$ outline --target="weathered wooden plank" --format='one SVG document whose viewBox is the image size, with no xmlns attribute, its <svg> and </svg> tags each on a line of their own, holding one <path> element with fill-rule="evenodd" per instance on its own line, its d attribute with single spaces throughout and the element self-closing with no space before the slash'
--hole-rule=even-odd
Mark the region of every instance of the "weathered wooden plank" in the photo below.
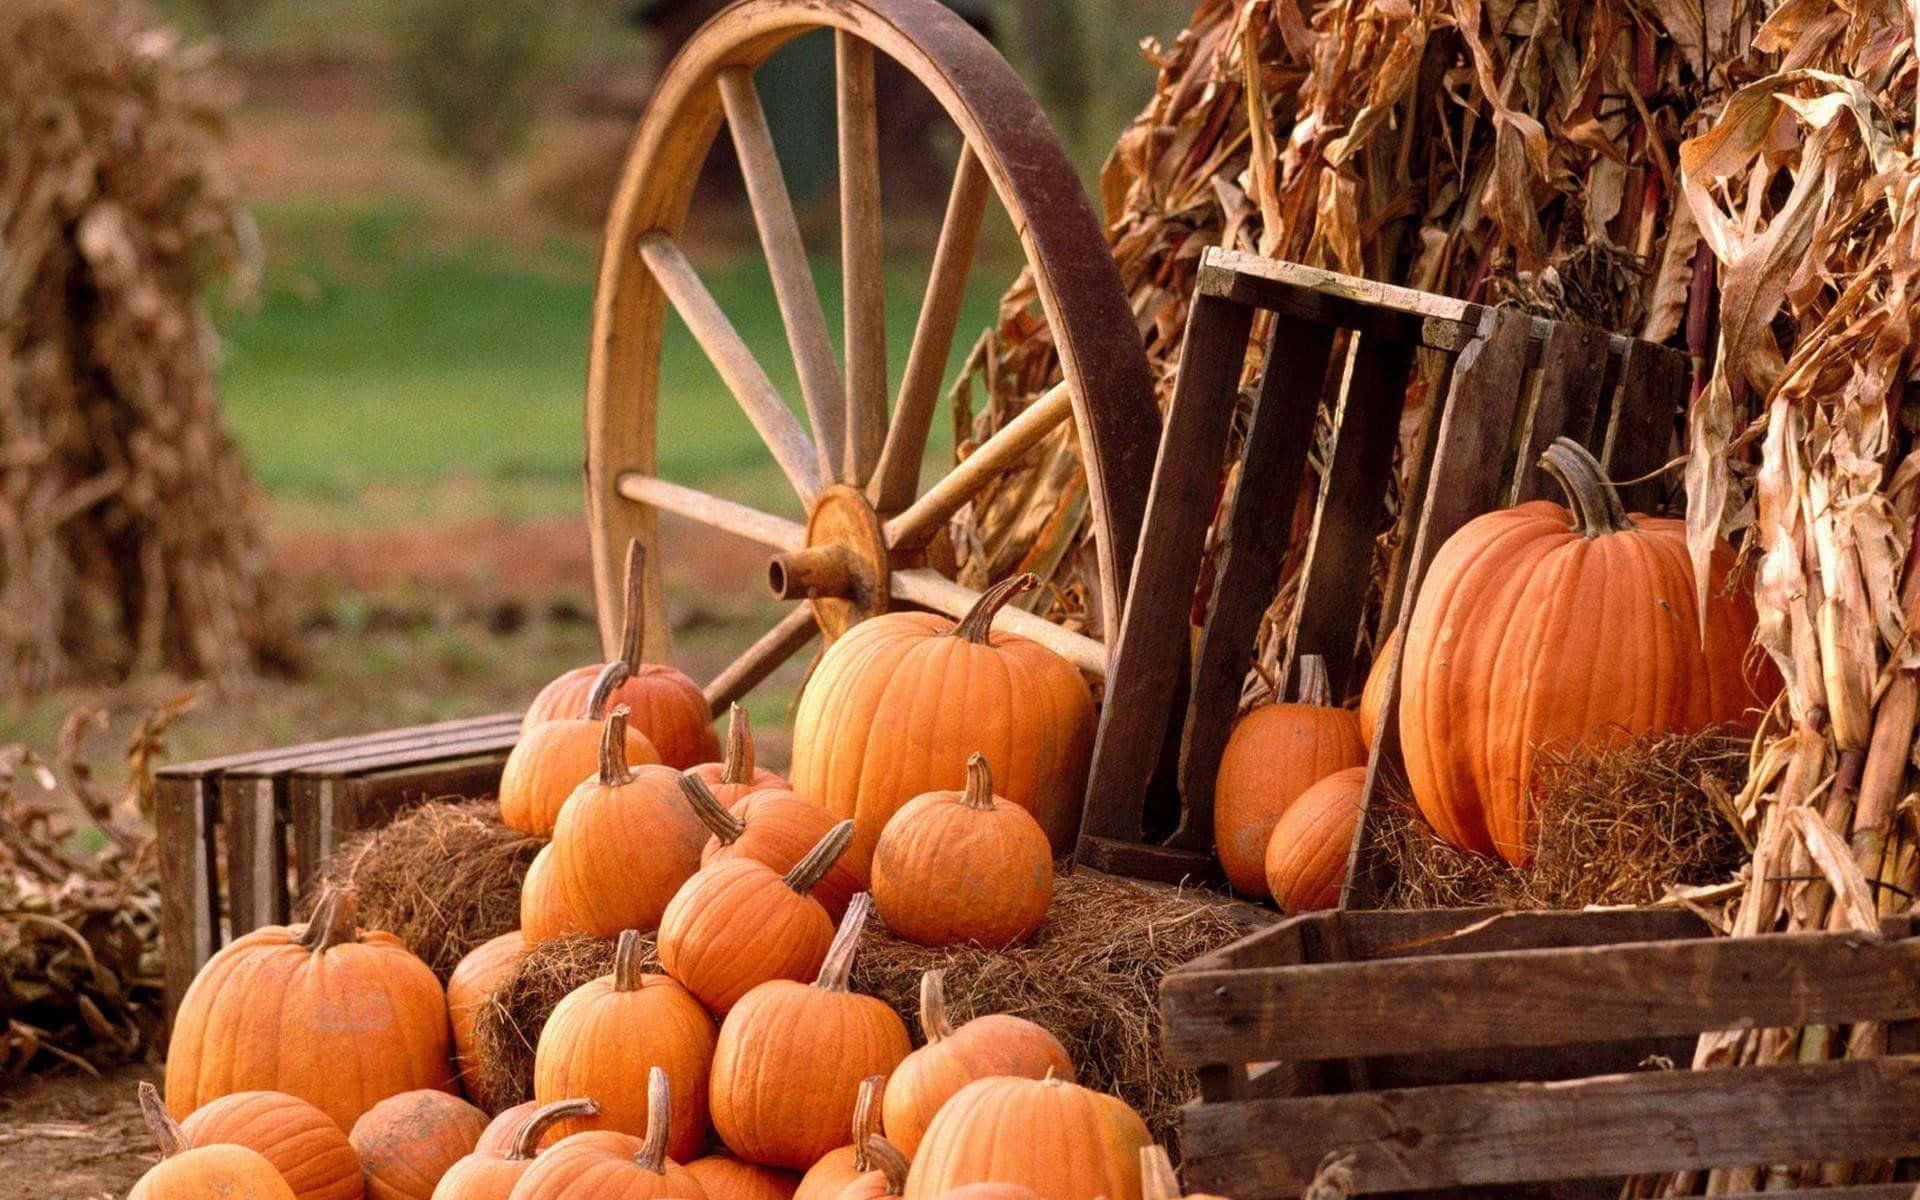
<svg viewBox="0 0 1920 1200">
<path fill-rule="evenodd" d="M 1340 920 L 1353 959 L 1404 958 L 1497 951 L 1610 945 L 1703 937 L 1713 932 L 1706 922 L 1687 910 L 1676 908 L 1630 908 L 1587 911 L 1509 911 L 1475 908 L 1463 909 L 1405 910 L 1343 913 Z"/>
<path fill-rule="evenodd" d="M 1125 839 L 1083 835 L 1076 844 L 1075 864 L 1125 878 L 1175 885 L 1212 885 L 1224 883 L 1224 877 L 1211 851 L 1175 848 Z"/>
<path fill-rule="evenodd" d="M 287 909 L 284 844 L 281 838 L 273 775 L 252 773 L 264 768 L 254 768 L 247 772 L 228 772 L 218 782 L 220 821 L 224 835 L 226 854 L 225 871 L 229 935 L 234 937 L 258 927 L 285 921 Z"/>
<path fill-rule="evenodd" d="M 496 793 L 507 751 L 495 750 L 476 753 L 448 761 L 371 771 L 344 777 L 339 782 L 342 798 L 334 821 L 344 835 L 387 824 L 404 810 L 433 800 L 450 797 L 472 798 Z"/>
<path fill-rule="evenodd" d="M 214 840 L 217 805 L 217 774 L 195 776 L 170 773 L 156 779 L 155 812 L 163 958 L 168 1021 L 201 965 L 216 951 L 219 939 L 219 910 L 214 882 L 217 868 Z"/>
<path fill-rule="evenodd" d="M 1558 489 L 1538 464 L 1540 457 L 1556 437 L 1567 436 L 1597 452 L 1603 448 L 1603 432 L 1598 426 L 1606 379 L 1609 336 L 1605 330 L 1566 322 L 1555 322 L 1541 347 L 1535 405 L 1529 424 L 1527 440 L 1519 456 L 1517 485 L 1510 498 L 1515 502 L 1537 499 L 1561 499 Z"/>
<path fill-rule="evenodd" d="M 1626 349 L 1612 415 L 1604 441 L 1602 461 L 1610 478 L 1621 481 L 1635 480 L 1654 472 L 1671 459 L 1675 449 L 1675 416 L 1685 399 L 1688 364 L 1684 354 L 1652 343 L 1634 341 Z M 1664 489 L 1659 478 L 1637 483 L 1625 482 L 1617 489 L 1629 511 L 1653 512 L 1658 509 Z"/>
<path fill-rule="evenodd" d="M 1477 334 L 1486 310 L 1480 304 L 1237 251 L 1214 248 L 1204 253 L 1196 287 L 1199 293 L 1238 301 L 1279 313 L 1451 351 L 1460 349 Z"/>
</svg>

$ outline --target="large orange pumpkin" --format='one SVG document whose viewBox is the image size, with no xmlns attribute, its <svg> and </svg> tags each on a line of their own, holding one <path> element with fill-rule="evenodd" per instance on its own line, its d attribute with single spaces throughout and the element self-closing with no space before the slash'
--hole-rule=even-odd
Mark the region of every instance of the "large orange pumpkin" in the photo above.
<svg viewBox="0 0 1920 1200">
<path fill-rule="evenodd" d="M 673 1119 L 671 1089 L 666 1073 L 656 1066 L 648 1074 L 649 1117 L 644 1138 L 609 1130 L 593 1130 L 568 1136 L 539 1156 L 514 1191 L 512 1200 L 708 1200 L 697 1180 L 666 1154 Z"/>
<path fill-rule="evenodd" d="M 966 1085 L 944 1104 L 931 1123 L 914 1158 L 905 1193 L 909 1200 L 930 1200 L 965 1185 L 984 1182 L 1020 1185 L 1052 1200 L 1141 1200 L 1138 1150 L 1152 1142 L 1142 1118 L 1122 1100 L 1058 1079 L 1037 1080 L 992 1076 Z"/>
<path fill-rule="evenodd" d="M 823 1155 L 806 1171 L 795 1193 L 795 1200 L 835 1200 L 852 1183 L 875 1168 L 869 1156 L 868 1139 L 880 1131 L 882 1115 L 882 1092 L 887 1078 L 876 1075 L 862 1080 L 859 1085 L 852 1121 L 850 1142 Z"/>
<path fill-rule="evenodd" d="M 1286 810 L 1273 830 L 1265 856 L 1265 875 L 1270 894 L 1282 911 L 1293 913 L 1336 907 L 1346 876 L 1351 845 L 1359 818 L 1367 771 L 1364 765 L 1335 772 L 1308 789 Z"/>
<path fill-rule="evenodd" d="M 742 706 L 736 703 L 730 706 L 727 734 L 721 761 L 704 763 L 687 769 L 687 773 L 696 777 L 707 786 L 724 810 L 751 792 L 766 789 L 786 789 L 791 786 L 783 776 L 757 766 L 749 716 Z"/>
<path fill-rule="evenodd" d="M 498 793 L 502 822 L 508 827 L 536 837 L 551 837 L 563 804 L 583 782 L 594 778 L 601 763 L 605 716 L 613 706 L 610 701 L 612 686 L 626 668 L 619 662 L 609 665 L 582 706 L 571 716 L 544 721 L 522 731 L 502 769 Z M 625 726 L 625 759 L 630 764 L 659 763 L 659 752 L 645 736 L 629 724 Z"/>
<path fill-rule="evenodd" d="M 1401 675 L 1399 717 L 1404 762 L 1417 804 L 1437 832 L 1453 845 L 1523 865 L 1531 859 L 1533 763 L 1540 748 L 1599 744 L 1744 720 L 1777 686 L 1764 668 L 1749 674 L 1742 661 L 1756 623 L 1751 601 L 1726 587 L 1731 554 L 1718 554 L 1703 624 L 1682 521 L 1627 514 L 1590 453 L 1569 439 L 1558 439 L 1542 459 L 1572 508 L 1538 500 L 1473 519 L 1445 542 L 1424 577 L 1408 628 Z"/>
<path fill-rule="evenodd" d="M 335 888 L 321 898 L 308 925 L 265 927 L 239 937 L 207 961 L 180 1002 L 169 1044 L 166 1072 L 167 1102 L 181 1116 L 225 1094 L 254 1090 L 282 1091 L 313 1103 L 345 1130 L 380 1099 L 413 1089 L 450 1087 L 449 1022 L 444 991 L 434 973 L 389 933 L 357 931 L 353 891 Z"/>
<path fill-rule="evenodd" d="M 226 1095 L 194 1111 L 179 1126 L 186 1146 L 238 1145 L 259 1153 L 279 1172 L 298 1200 L 359 1200 L 364 1194 L 363 1168 L 346 1134 L 324 1112 L 304 1100 L 278 1092 L 254 1091 Z"/>
<path fill-rule="evenodd" d="M 910 1167 L 908 1158 L 885 1137 L 870 1134 L 865 1143 L 866 1157 L 872 1168 L 850 1181 L 839 1193 L 837 1200 L 882 1200 L 903 1195 Z"/>
<path fill-rule="evenodd" d="M 679 770 L 717 758 L 721 748 L 712 727 L 710 709 L 699 686 L 677 669 L 643 661 L 644 626 L 643 557 L 638 540 L 629 543 L 626 565 L 626 586 L 619 679 L 608 698 L 609 705 L 625 705 L 632 714 L 632 724 L 659 753 L 659 761 Z M 612 663 L 572 668 L 543 687 L 523 715 L 523 735 L 544 722 L 570 718 L 582 712 L 601 675 Z"/>
<path fill-rule="evenodd" d="M 140 1105 L 159 1147 L 162 1160 L 143 1175 L 128 1194 L 127 1200 L 206 1200 L 211 1196 L 224 1200 L 299 1200 L 271 1162 L 255 1150 L 236 1144 L 211 1144 L 192 1149 L 153 1085 L 141 1083 L 139 1093 Z"/>
<path fill-rule="evenodd" d="M 1324 661 L 1317 655 L 1300 656 L 1297 702 L 1269 704 L 1251 710 L 1235 723 L 1216 775 L 1214 816 L 1216 852 L 1230 883 L 1240 893 L 1263 899 L 1267 894 L 1263 865 L 1269 836 L 1289 805 L 1311 785 L 1335 771 L 1367 762 L 1355 712 L 1330 706 Z"/>
<path fill-rule="evenodd" d="M 553 845 L 549 843 L 538 851 L 529 866 L 521 885 L 520 908 L 521 932 L 526 949 L 530 949 L 579 926 L 579 920 L 566 905 L 559 889 L 554 867 Z"/>
<path fill-rule="evenodd" d="M 511 1138 L 502 1145 L 492 1136 L 500 1120 L 490 1124 L 473 1151 L 446 1170 L 432 1194 L 432 1200 L 509 1200 L 516 1185 L 529 1169 L 548 1131 L 557 1123 L 570 1117 L 595 1115 L 598 1107 L 590 1098 L 575 1098 L 537 1106 L 516 1118 Z"/>
<path fill-rule="evenodd" d="M 563 1135 L 593 1129 L 644 1134 L 650 1119 L 649 1071 L 656 1066 L 665 1071 L 674 1088 L 669 1153 L 679 1162 L 698 1154 L 708 1139 L 706 1092 L 716 1037 L 712 1020 L 691 993 L 668 976 L 645 973 L 641 968 L 642 950 L 637 932 L 629 930 L 619 936 L 612 973 L 584 984 L 563 998 L 549 1017 L 537 1041 L 534 1070 L 534 1096 L 543 1103 L 573 1096 L 591 1096 L 599 1105 L 598 1116 L 569 1118 L 558 1127 Z"/>
<path fill-rule="evenodd" d="M 680 779 L 685 800 L 711 834 L 701 853 L 703 864 L 738 856 L 756 860 L 781 873 L 790 870 L 838 823 L 833 815 L 797 793 L 781 787 L 749 790 L 725 808 L 719 795 L 691 772 Z M 844 912 L 847 901 L 863 885 L 844 857 L 832 863 L 810 892 L 836 921 Z"/>
<path fill-rule="evenodd" d="M 493 1107 L 488 1098 L 479 1094 L 481 1066 L 475 1029 L 480 1010 L 495 989 L 518 967 L 526 948 L 525 937 L 518 929 L 486 941 L 463 957 L 448 978 L 446 988 L 455 1060 L 462 1089 L 483 1108 Z"/>
<path fill-rule="evenodd" d="M 889 1140 L 910 1157 L 916 1154 L 927 1127 L 945 1102 L 969 1082 L 991 1076 L 1074 1079 L 1074 1068 L 1064 1047 L 1048 1030 L 1027 1019 L 1002 1013 L 980 1015 L 955 1029 L 947 1014 L 943 970 L 928 970 L 921 977 L 919 1019 L 925 1044 L 905 1058 L 888 1081 L 884 1104 L 884 1126 Z"/>
<path fill-rule="evenodd" d="M 809 985 L 778 978 L 753 988 L 726 1014 L 716 1046 L 710 1098 L 716 1131 L 737 1156 L 772 1166 L 803 1169 L 842 1143 L 851 1122 L 860 1081 L 872 1075 L 887 1076 L 910 1051 L 909 1037 L 898 1015 L 881 1000 L 849 991 L 848 980 L 859 938 L 872 904 L 863 892 L 853 899 L 816 980 Z"/>
<path fill-rule="evenodd" d="M 443 1175 L 461 1159 L 473 1151 L 488 1123 L 486 1114 L 462 1100 L 443 1091 L 421 1090 L 390 1097 L 367 1111 L 354 1125 L 350 1140 L 366 1174 L 367 1200 L 430 1200 Z"/>
<path fill-rule="evenodd" d="M 922 792 L 962 789 L 968 755 L 979 750 L 989 759 L 1002 796 L 1035 814 L 1057 854 L 1068 850 L 1079 818 L 1095 725 L 1092 696 L 1078 669 L 1058 654 L 1030 640 L 990 629 L 994 614 L 1015 595 L 1038 585 L 1034 575 L 1019 575 L 990 588 L 959 624 L 926 612 L 892 612 L 864 621 L 833 642 L 817 663 L 796 709 L 792 777 L 795 789 L 839 817 L 854 817 L 859 824 L 850 863 L 864 880 L 879 833 L 896 810 Z"/>
<path fill-rule="evenodd" d="M 709 1200 L 792 1200 L 801 1178 L 795 1173 L 746 1162 L 726 1154 L 710 1154 L 686 1164 L 687 1172 L 697 1180 Z"/>
</svg>

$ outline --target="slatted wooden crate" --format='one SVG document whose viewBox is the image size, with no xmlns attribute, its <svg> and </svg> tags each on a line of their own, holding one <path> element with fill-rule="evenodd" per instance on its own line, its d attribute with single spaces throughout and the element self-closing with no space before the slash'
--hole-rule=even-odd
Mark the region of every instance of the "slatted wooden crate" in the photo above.
<svg viewBox="0 0 1920 1200">
<path fill-rule="evenodd" d="M 1415 912 L 1325 912 L 1288 919 L 1170 974 L 1161 986 L 1166 1054 L 1201 1073 L 1202 1096 L 1184 1112 L 1182 1140 L 1189 1188 L 1252 1200 L 1298 1196 L 1328 1156 L 1350 1154 L 1356 1195 L 1462 1190 L 1463 1195 L 1615 1196 L 1621 1178 L 1631 1174 L 1787 1163 L 1853 1163 L 1920 1155 L 1920 946 L 1912 917 L 1890 920 L 1879 935 L 1827 933 L 1715 938 L 1697 917 L 1676 909 L 1522 914 L 1435 909 Z M 1887 1022 L 1889 1057 L 1687 1071 L 1696 1035 L 1712 1030 L 1856 1023 Z M 1884 1200 L 1915 1194 L 1909 1184 L 1767 1194 Z"/>
<path fill-rule="evenodd" d="M 333 850 L 348 834 L 385 823 L 401 808 L 438 795 L 490 795 L 519 730 L 519 714 L 502 714 L 219 758 L 165 768 L 156 774 L 156 815 L 169 1013 L 203 962 L 226 941 L 259 926 L 287 921 L 294 902 L 316 878 Z"/>
</svg>

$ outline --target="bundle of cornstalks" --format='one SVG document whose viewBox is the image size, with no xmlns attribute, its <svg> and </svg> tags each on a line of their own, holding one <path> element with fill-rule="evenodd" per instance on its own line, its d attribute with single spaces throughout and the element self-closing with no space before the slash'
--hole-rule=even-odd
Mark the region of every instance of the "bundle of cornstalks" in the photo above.
<svg viewBox="0 0 1920 1200">
<path fill-rule="evenodd" d="M 62 679 L 167 667 L 189 674 L 227 673 L 250 666 L 277 644 L 248 475 L 223 425 L 213 386 L 216 343 L 201 301 L 205 288 L 240 281 L 254 259 L 251 230 L 211 157 L 228 99 L 204 52 L 177 45 L 137 0 L 12 0 L 0 6 L 0 310 L 0 692 L 21 692 Z"/>
</svg>

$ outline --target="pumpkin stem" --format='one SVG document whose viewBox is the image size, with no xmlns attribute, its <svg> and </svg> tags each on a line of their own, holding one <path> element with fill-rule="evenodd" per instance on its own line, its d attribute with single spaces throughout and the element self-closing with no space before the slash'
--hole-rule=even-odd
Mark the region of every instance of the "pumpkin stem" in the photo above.
<svg viewBox="0 0 1920 1200">
<path fill-rule="evenodd" d="M 505 1157 L 513 1161 L 530 1160 L 537 1155 L 539 1144 L 551 1127 L 561 1121 L 577 1117 L 590 1117 L 598 1114 L 599 1106 L 592 1098 L 575 1098 L 549 1103 L 535 1110 L 521 1124 Z"/>
<path fill-rule="evenodd" d="M 852 1123 L 853 1164 L 855 1171 L 863 1174 L 874 1168 L 869 1160 L 868 1140 L 879 1131 L 880 1124 L 882 1088 L 886 1078 L 883 1074 L 865 1077 L 860 1083 Z"/>
<path fill-rule="evenodd" d="M 629 540 L 625 563 L 620 660 L 627 666 L 629 673 L 638 673 L 643 664 L 645 621 L 644 576 L 645 554 L 639 538 Z"/>
<path fill-rule="evenodd" d="M 724 807 L 703 780 L 689 773 L 681 773 L 678 779 L 679 788 L 700 822 L 725 846 L 733 844 L 742 836 L 747 824 Z"/>
<path fill-rule="evenodd" d="M 950 633 L 976 645 L 987 642 L 992 623 L 999 610 L 1014 597 L 1039 586 L 1039 578 L 1031 572 L 1024 572 L 1000 582 L 984 592 L 972 608 Z"/>
<path fill-rule="evenodd" d="M 1328 707 L 1331 703 L 1331 687 L 1324 657 L 1316 654 L 1303 654 L 1298 659 L 1296 669 L 1296 703 L 1317 707 Z"/>
<path fill-rule="evenodd" d="M 944 989 L 944 969 L 930 969 L 922 974 L 920 983 L 919 1018 L 923 1035 L 928 1045 L 935 1044 L 954 1032 L 947 1010 Z"/>
<path fill-rule="evenodd" d="M 1566 497 L 1573 517 L 1573 526 L 1583 537 L 1591 538 L 1610 533 L 1630 531 L 1635 527 L 1599 462 L 1585 446 L 1569 438 L 1559 436 L 1543 453 L 1539 464 L 1557 483 Z"/>
<path fill-rule="evenodd" d="M 356 937 L 357 896 L 353 889 L 345 887 L 328 887 L 321 895 L 304 931 L 297 940 L 298 945 L 313 953 L 322 953 L 336 946 L 352 940 Z"/>
<path fill-rule="evenodd" d="M 598 721 L 605 719 L 608 705 L 614 693 L 632 674 L 625 661 L 617 659 L 604 665 L 597 676 L 587 698 L 583 719 Z"/>
<path fill-rule="evenodd" d="M 864 1148 L 867 1157 L 875 1166 L 885 1177 L 887 1186 L 883 1196 L 894 1197 L 903 1195 L 910 1166 L 909 1162 L 899 1149 L 884 1137 L 874 1133 L 865 1139 Z"/>
<path fill-rule="evenodd" d="M 1141 1147 L 1139 1153 L 1143 1200 L 1179 1200 L 1182 1194 L 1169 1154 L 1164 1147 L 1155 1144 Z"/>
<path fill-rule="evenodd" d="M 169 1112 L 158 1090 L 152 1083 L 143 1081 L 138 1087 L 138 1102 L 144 1119 L 158 1146 L 163 1159 L 173 1157 L 188 1148 L 184 1132 Z"/>
<path fill-rule="evenodd" d="M 990 813 L 994 808 L 993 782 L 988 761 L 984 755 L 976 751 L 970 755 L 967 764 L 967 778 L 961 801 L 967 808 Z"/>
<path fill-rule="evenodd" d="M 851 818 L 836 825 L 815 844 L 809 851 L 784 877 L 786 884 L 795 892 L 804 895 L 809 894 L 844 853 L 852 840 L 855 824 Z"/>
<path fill-rule="evenodd" d="M 612 975 L 614 990 L 618 992 L 632 992 L 640 989 L 644 966 L 644 954 L 638 930 L 628 929 L 621 932 L 617 941 Z"/>
<path fill-rule="evenodd" d="M 872 898 L 868 892 L 860 892 L 853 897 L 848 906 L 818 975 L 814 986 L 831 991 L 848 992 L 851 971 L 863 929 L 872 909 Z"/>
<path fill-rule="evenodd" d="M 755 775 L 756 761 L 748 714 L 741 705 L 735 703 L 730 706 L 728 727 L 720 781 L 724 784 L 751 784 Z"/>
<path fill-rule="evenodd" d="M 666 1073 L 658 1066 L 652 1066 L 649 1071 L 648 1084 L 648 1119 L 642 1147 L 633 1160 L 640 1168 L 664 1176 L 670 1130 L 671 1102 L 669 1082 Z"/>
<path fill-rule="evenodd" d="M 626 750 L 629 709 L 623 705 L 615 708 L 606 718 L 600 745 L 598 783 L 604 787 L 621 787 L 633 782 L 634 778 L 627 759 Z"/>
</svg>

